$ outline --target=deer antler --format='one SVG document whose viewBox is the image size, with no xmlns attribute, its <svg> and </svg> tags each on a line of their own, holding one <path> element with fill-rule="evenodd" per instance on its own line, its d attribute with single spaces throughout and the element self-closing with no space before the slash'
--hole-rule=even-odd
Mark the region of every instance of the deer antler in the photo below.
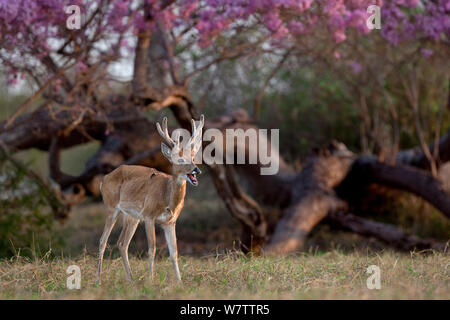
<svg viewBox="0 0 450 320">
<path fill-rule="evenodd" d="M 167 121 L 167 117 L 164 117 L 163 120 L 163 126 L 164 130 L 163 130 L 158 122 L 157 121 L 156 125 L 158 132 L 160 135 L 166 142 L 171 149 L 178 145 L 171 138 L 168 132 Z M 179 138 L 178 141 L 179 143 Z"/>
<path fill-rule="evenodd" d="M 195 123 L 195 122 L 192 118 L 191 121 L 192 131 L 192 135 L 187 144 L 187 146 L 194 147 L 201 137 L 201 132 L 204 125 L 204 117 L 202 114 L 200 117 L 200 123 L 196 128 Z"/>
</svg>

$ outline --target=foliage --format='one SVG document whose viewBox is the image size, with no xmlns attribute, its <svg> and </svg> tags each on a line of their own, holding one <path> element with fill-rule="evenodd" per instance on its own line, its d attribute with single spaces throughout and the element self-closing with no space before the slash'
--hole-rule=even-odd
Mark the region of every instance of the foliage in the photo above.
<svg viewBox="0 0 450 320">
<path fill-rule="evenodd" d="M 441 111 L 448 88 L 448 38 L 450 23 L 448 1 L 409 0 L 375 1 L 382 9 L 382 29 L 369 32 L 366 25 L 368 6 L 375 2 L 364 0 L 345 1 L 283 0 L 247 1 L 223 0 L 187 0 L 169 1 L 147 0 L 130 2 L 122 0 L 108 1 L 62 0 L 25 1 L 20 4 L 0 0 L 0 59 L 11 76 L 10 83 L 17 82 L 19 72 L 39 81 L 42 88 L 44 80 L 49 79 L 54 92 L 47 96 L 56 105 L 63 101 L 72 106 L 79 98 L 78 105 L 84 107 L 94 103 L 84 92 L 75 93 L 86 85 L 100 96 L 112 90 L 109 84 L 112 62 L 125 63 L 121 58 L 130 58 L 136 46 L 136 35 L 146 30 L 152 31 L 149 53 L 151 64 L 148 68 L 150 82 L 158 91 L 174 84 L 188 85 L 195 102 L 200 106 L 207 104 L 210 116 L 240 107 L 251 109 L 255 98 L 273 71 L 280 70 L 267 85 L 278 84 L 263 99 L 263 125 L 285 129 L 284 141 L 293 134 L 288 128 L 303 128 L 292 142 L 300 146 L 287 146 L 287 153 L 293 158 L 304 153 L 315 144 L 322 144 L 331 135 L 359 151 L 374 153 L 419 144 L 415 136 L 420 133 L 428 142 L 447 129 L 449 115 Z M 67 29 L 64 7 L 69 4 L 80 5 L 84 19 L 82 28 L 75 32 Z M 405 92 L 414 88 L 419 90 L 418 105 L 421 128 L 413 125 L 417 122 Z M 60 90 L 62 82 L 74 83 L 69 99 Z M 286 53 L 291 53 L 284 67 L 276 65 Z M 315 126 L 321 129 L 317 137 L 308 133 Z"/>
<path fill-rule="evenodd" d="M 157 30 L 162 28 L 168 31 L 178 43 L 191 48 L 193 44 L 203 49 L 214 45 L 224 59 L 220 40 L 235 35 L 244 34 L 258 24 L 259 39 L 253 43 L 257 46 L 270 44 L 274 47 L 288 47 L 296 38 L 309 35 L 317 29 L 329 29 L 336 43 L 345 41 L 350 29 L 365 34 L 369 32 L 366 23 L 368 16 L 366 8 L 374 2 L 367 0 L 340 1 L 330 0 L 323 1 L 305 0 L 270 0 L 258 1 L 214 0 L 199 1 L 195 0 L 162 1 L 156 0 L 133 1 L 119 0 L 110 1 L 64 0 L 27 0 L 16 2 L 0 0 L 0 59 L 10 71 L 9 84 L 17 83 L 19 74 L 35 73 L 43 65 L 48 68 L 50 53 L 62 53 L 64 57 L 58 62 L 66 67 L 73 66 L 80 73 L 102 60 L 118 60 L 122 54 L 127 55 L 134 45 L 133 35 L 148 29 Z M 417 39 L 443 40 L 449 33 L 448 1 L 395 0 L 391 1 L 376 1 L 382 8 L 383 20 L 386 26 L 382 31 L 383 37 L 395 45 L 403 41 L 411 41 Z M 74 33 L 66 28 L 67 15 L 64 8 L 69 5 L 79 5 L 84 16 L 82 29 Z M 181 55 L 175 63 L 188 65 Z M 250 41 L 256 34 L 250 33 L 246 41 Z M 233 42 L 223 41 L 228 48 Z M 94 67 L 101 71 L 101 64 Z"/>
<path fill-rule="evenodd" d="M 132 59 L 137 37 L 151 29 L 150 52 L 157 53 L 146 70 L 160 91 L 171 85 L 188 85 L 195 103 L 206 105 L 207 116 L 245 106 L 250 110 L 260 89 L 269 84 L 262 102 L 260 119 L 262 126 L 281 128 L 283 150 L 292 160 L 305 154 L 311 146 L 324 144 L 330 137 L 341 140 L 357 151 L 382 154 L 383 148 L 393 149 L 396 143 L 403 148 L 417 145 L 417 132 L 422 133 L 427 143 L 450 126 L 449 113 L 442 112 L 448 92 L 448 37 L 450 33 L 449 2 L 444 0 L 407 0 L 375 1 L 382 6 L 383 27 L 381 31 L 368 31 L 366 25 L 368 0 L 337 1 L 333 0 L 263 0 L 259 1 L 223 0 L 132 1 L 120 0 L 105 1 L 101 0 L 25 0 L 18 2 L 0 0 L 0 61 L 8 74 L 8 83 L 12 85 L 24 77 L 41 89 L 46 100 L 56 110 L 78 105 L 88 109 L 86 117 L 102 113 L 102 108 L 95 105 L 105 93 L 117 92 L 110 82 L 121 78 L 111 74 L 111 65 L 116 62 L 123 68 L 122 58 Z M 4 187 L 13 186 L 20 195 L 18 199 L 2 205 L 2 216 L 9 231 L 3 240 L 18 234 L 26 238 L 18 246 L 31 246 L 33 230 L 40 233 L 47 228 L 47 205 L 56 206 L 42 184 L 36 184 L 20 169 L 9 167 Z M 66 29 L 65 5 L 80 5 L 83 14 L 82 29 L 73 31 Z M 277 65 L 287 53 L 292 53 L 283 66 Z M 34 196 L 21 196 L 22 190 L 30 189 Z M 127 81 L 119 92 L 130 92 Z M 415 101 L 406 95 L 415 91 Z M 163 69 L 160 74 L 152 74 L 159 68 Z"/>
<path fill-rule="evenodd" d="M 303 159 L 308 155 L 312 148 L 325 146 L 333 139 L 345 143 L 350 150 L 359 151 L 358 130 L 358 117 L 353 105 L 351 94 L 346 86 L 337 75 L 332 72 L 321 69 L 317 70 L 310 66 L 297 66 L 297 67 L 283 69 L 276 81 L 283 84 L 284 90 L 278 91 L 272 90 L 267 93 L 263 103 L 261 121 L 274 124 L 274 119 L 278 119 L 280 130 L 280 139 L 283 144 L 283 155 L 288 159 Z"/>
<path fill-rule="evenodd" d="M 52 235 L 54 220 L 49 202 L 49 191 L 27 175 L 25 167 L 17 167 L 4 157 L 0 160 L 0 208 L 1 212 L 0 219 L 0 257 L 5 257 L 15 255 L 31 256 L 35 255 L 39 256 L 53 247 L 61 244 L 61 239 L 53 239 Z"/>
</svg>

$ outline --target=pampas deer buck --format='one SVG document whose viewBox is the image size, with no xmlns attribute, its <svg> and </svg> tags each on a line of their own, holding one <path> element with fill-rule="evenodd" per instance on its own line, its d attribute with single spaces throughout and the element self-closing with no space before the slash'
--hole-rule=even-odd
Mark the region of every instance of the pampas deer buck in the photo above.
<svg viewBox="0 0 450 320">
<path fill-rule="evenodd" d="M 97 274 L 97 283 L 101 283 L 101 276 L 103 257 L 109 235 L 120 213 L 123 215 L 123 228 L 118 241 L 118 246 L 128 280 L 132 281 L 131 272 L 128 257 L 128 247 L 140 221 L 144 221 L 148 243 L 149 261 L 149 275 L 151 280 L 153 276 L 153 264 L 156 250 L 155 241 L 155 223 L 161 225 L 163 229 L 178 283 L 182 283 L 177 258 L 177 244 L 175 226 L 177 219 L 183 207 L 186 190 L 186 180 L 195 186 L 199 185 L 195 176 L 201 172 L 193 162 L 194 157 L 201 145 L 202 141 L 201 137 L 204 124 L 204 118 L 202 114 L 198 127 L 192 119 L 192 135 L 182 148 L 180 142 L 180 135 L 174 140 L 170 137 L 167 127 L 167 118 L 163 118 L 163 129 L 157 122 L 157 130 L 167 144 L 161 142 L 161 150 L 164 155 L 172 164 L 172 176 L 147 167 L 132 165 L 122 165 L 104 177 L 100 188 L 108 213 L 103 233 L 100 240 L 99 251 L 99 260 Z"/>
</svg>

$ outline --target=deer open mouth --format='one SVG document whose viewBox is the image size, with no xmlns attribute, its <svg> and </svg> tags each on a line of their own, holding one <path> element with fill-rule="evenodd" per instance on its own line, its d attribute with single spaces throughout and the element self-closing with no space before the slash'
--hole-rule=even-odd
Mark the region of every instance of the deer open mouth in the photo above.
<svg viewBox="0 0 450 320">
<path fill-rule="evenodd" d="M 197 178 L 196 177 L 196 173 L 193 171 L 192 173 L 188 174 L 187 175 L 188 178 L 190 183 L 195 186 L 199 185 L 198 184 Z"/>
</svg>

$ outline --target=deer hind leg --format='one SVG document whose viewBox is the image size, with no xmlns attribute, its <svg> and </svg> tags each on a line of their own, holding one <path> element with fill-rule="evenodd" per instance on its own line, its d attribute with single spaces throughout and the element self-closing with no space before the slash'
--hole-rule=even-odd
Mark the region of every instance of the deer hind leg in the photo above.
<svg viewBox="0 0 450 320">
<path fill-rule="evenodd" d="M 178 259 L 177 242 L 175 230 L 175 224 L 168 224 L 166 225 L 162 225 L 164 232 L 167 244 L 168 244 L 169 251 L 172 262 L 176 275 L 177 280 L 180 285 L 181 283 L 181 277 L 178 265 Z"/>
<path fill-rule="evenodd" d="M 118 215 L 119 211 L 118 209 L 111 209 L 107 210 L 109 211 L 106 221 L 103 233 L 100 239 L 99 248 L 99 257 L 97 273 L 97 278 L 96 283 L 100 285 L 101 279 L 101 275 L 103 258 L 105 249 L 107 244 L 107 241 L 112 230 L 117 220 Z"/>
<path fill-rule="evenodd" d="M 145 221 L 145 225 L 147 238 L 148 242 L 149 264 L 149 276 L 150 282 L 153 278 L 153 266 L 155 255 L 156 250 L 155 229 L 155 220 L 152 218 L 146 218 Z"/>
<path fill-rule="evenodd" d="M 132 217 L 124 214 L 123 219 L 123 228 L 118 241 L 118 246 L 122 259 L 123 264 L 127 275 L 127 278 L 131 283 L 132 279 L 131 272 L 129 263 L 128 254 L 128 248 L 131 240 L 134 234 L 139 223 L 139 220 Z"/>
</svg>

